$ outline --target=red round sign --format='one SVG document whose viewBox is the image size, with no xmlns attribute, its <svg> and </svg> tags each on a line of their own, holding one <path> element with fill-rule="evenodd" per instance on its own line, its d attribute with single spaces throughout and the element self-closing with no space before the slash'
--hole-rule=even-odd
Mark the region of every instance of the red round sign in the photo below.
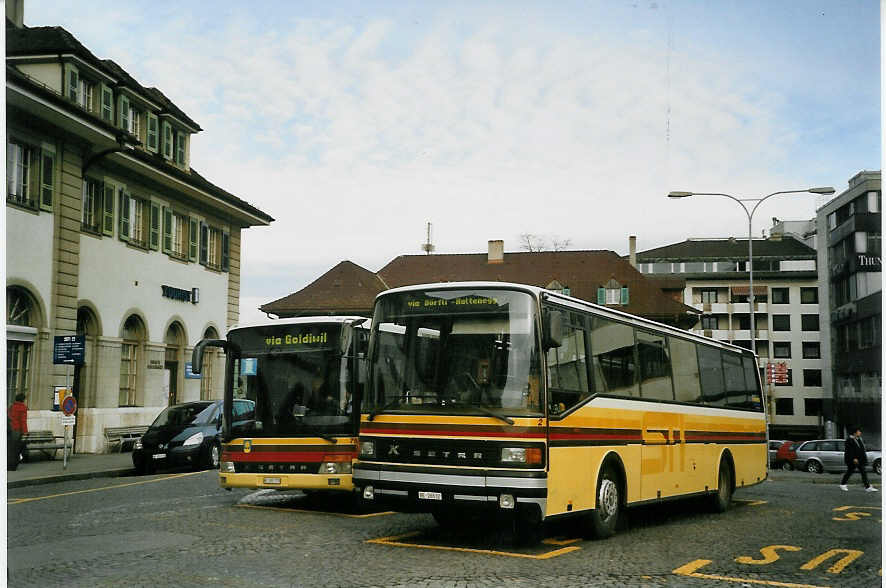
<svg viewBox="0 0 886 588">
<path fill-rule="evenodd" d="M 64 415 L 69 416 L 75 413 L 77 408 L 77 404 L 76 399 L 72 396 L 67 396 L 63 401 L 61 407 Z"/>
</svg>

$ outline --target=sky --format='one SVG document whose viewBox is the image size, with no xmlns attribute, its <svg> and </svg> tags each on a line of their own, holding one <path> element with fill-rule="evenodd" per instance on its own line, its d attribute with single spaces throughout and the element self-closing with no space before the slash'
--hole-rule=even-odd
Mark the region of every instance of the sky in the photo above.
<svg viewBox="0 0 886 588">
<path fill-rule="evenodd" d="M 569 243 L 568 249 L 605 249 L 626 255 L 629 235 L 637 235 L 639 251 L 694 238 L 747 237 L 747 218 L 737 204 L 720 197 L 666 198 L 668 191 L 721 192 L 756 199 L 776 191 L 833 185 L 839 195 L 855 172 L 881 168 L 881 116 L 880 15 L 878 1 L 721 1 L 395 2 L 214 2 L 25 0 L 26 26 L 63 26 L 98 57 L 113 59 L 144 86 L 156 86 L 204 129 L 191 141 L 191 165 L 206 178 L 276 218 L 275 223 L 243 231 L 241 323 L 265 316 L 256 307 L 303 288 L 343 259 L 375 272 L 399 254 L 421 254 L 429 221 L 436 253 L 485 252 L 490 239 L 504 239 L 505 252 L 520 251 L 522 234 Z M 763 203 L 754 216 L 754 236 L 761 236 L 775 217 L 785 220 L 809 219 L 829 197 L 800 194 L 776 196 Z"/>
</svg>

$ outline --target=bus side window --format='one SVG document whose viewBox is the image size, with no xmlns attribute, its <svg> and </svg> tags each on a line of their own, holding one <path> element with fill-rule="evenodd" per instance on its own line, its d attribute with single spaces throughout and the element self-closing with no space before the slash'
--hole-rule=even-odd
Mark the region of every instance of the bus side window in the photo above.
<svg viewBox="0 0 886 588">
<path fill-rule="evenodd" d="M 639 387 L 634 345 L 634 330 L 632 326 L 599 317 L 592 317 L 591 344 L 593 380 L 593 388 L 596 393 L 633 397 L 639 397 Z"/>
<path fill-rule="evenodd" d="M 586 346 L 586 332 L 582 325 L 581 317 L 574 313 L 565 313 L 562 334 L 562 344 L 558 347 L 553 347 L 547 351 L 547 381 L 550 394 L 550 414 L 555 415 L 564 412 L 589 396 L 588 373 Z"/>
<path fill-rule="evenodd" d="M 723 367 L 720 349 L 699 344 L 697 347 L 699 365 L 701 377 L 701 384 L 705 405 L 722 406 L 726 403 L 726 392 L 723 374 Z"/>
<path fill-rule="evenodd" d="M 745 376 L 741 361 L 741 357 L 738 353 L 722 350 L 722 357 L 726 387 L 726 405 L 734 407 L 743 408 L 747 406 L 747 386 L 745 382 Z"/>
<path fill-rule="evenodd" d="M 666 337 L 637 330 L 637 347 L 640 371 L 640 388 L 642 397 L 663 400 L 674 400 L 674 395 L 671 372 L 671 363 L 668 351 Z"/>
<path fill-rule="evenodd" d="M 675 393 L 675 399 L 681 402 L 701 404 L 702 400 L 699 367 L 695 343 L 675 337 L 669 338 Z"/>
</svg>

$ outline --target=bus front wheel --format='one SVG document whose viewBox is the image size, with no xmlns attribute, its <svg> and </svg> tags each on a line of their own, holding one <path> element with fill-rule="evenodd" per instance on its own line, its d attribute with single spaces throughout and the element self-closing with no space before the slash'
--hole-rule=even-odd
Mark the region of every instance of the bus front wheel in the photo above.
<svg viewBox="0 0 886 588">
<path fill-rule="evenodd" d="M 611 466 L 607 466 L 602 470 L 597 482 L 596 497 L 596 507 L 590 514 L 590 525 L 592 533 L 596 538 L 603 539 L 612 536 L 615 532 L 621 508 L 621 501 L 618 476 Z"/>
</svg>

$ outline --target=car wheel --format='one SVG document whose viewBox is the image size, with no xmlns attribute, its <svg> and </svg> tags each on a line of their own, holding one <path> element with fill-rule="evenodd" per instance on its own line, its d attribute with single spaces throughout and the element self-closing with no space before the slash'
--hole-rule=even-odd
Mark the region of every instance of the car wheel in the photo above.
<svg viewBox="0 0 886 588">
<path fill-rule="evenodd" d="M 721 459 L 718 474 L 718 485 L 717 490 L 713 495 L 711 501 L 714 512 L 725 512 L 729 507 L 732 501 L 733 490 L 734 492 L 732 469 L 727 459 Z"/>
<path fill-rule="evenodd" d="M 596 508 L 589 514 L 591 530 L 595 538 L 602 539 L 612 536 L 615 532 L 621 508 L 621 497 L 619 491 L 618 477 L 612 465 L 606 465 L 601 471 L 598 479 L 596 493 Z"/>
<path fill-rule="evenodd" d="M 218 470 L 220 461 L 221 449 L 219 444 L 216 440 L 211 446 L 208 452 L 208 456 L 207 465 L 208 469 L 213 469 Z"/>
<path fill-rule="evenodd" d="M 823 468 L 822 464 L 814 460 L 809 460 L 806 465 L 806 471 L 812 473 L 820 474 L 823 473 Z"/>
<path fill-rule="evenodd" d="M 794 469 L 792 464 L 788 461 L 782 461 L 780 465 L 780 469 L 783 471 L 791 471 Z"/>
<path fill-rule="evenodd" d="M 882 460 L 878 459 L 874 461 L 873 466 L 873 470 L 876 474 L 881 475 L 881 469 L 882 469 L 881 465 L 881 461 Z"/>
</svg>

